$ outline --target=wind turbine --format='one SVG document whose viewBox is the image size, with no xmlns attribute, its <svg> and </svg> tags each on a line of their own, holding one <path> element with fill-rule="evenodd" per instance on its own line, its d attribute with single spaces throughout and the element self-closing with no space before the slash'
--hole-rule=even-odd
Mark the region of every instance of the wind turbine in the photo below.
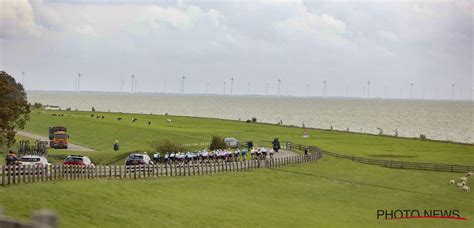
<svg viewBox="0 0 474 228">
<path fill-rule="evenodd" d="M 452 100 L 454 100 L 454 93 L 455 85 L 453 82 L 452 87 Z"/>
<path fill-rule="evenodd" d="M 26 89 L 25 86 L 25 72 L 22 72 L 22 84 L 24 88 L 25 89 Z"/>
<path fill-rule="evenodd" d="M 278 88 L 277 95 L 280 96 L 280 89 L 281 83 L 281 79 L 278 79 Z"/>
<path fill-rule="evenodd" d="M 413 97 L 413 87 L 414 83 L 412 81 L 410 84 L 410 99 L 414 98 Z"/>
<path fill-rule="evenodd" d="M 231 91 L 230 89 L 230 95 L 233 95 L 233 87 L 234 77 L 231 77 L 231 89 L 230 87 Z"/>
<path fill-rule="evenodd" d="M 80 86 L 81 80 L 81 76 L 82 76 L 80 72 L 78 75 L 77 81 L 78 79 L 78 85 L 77 83 L 78 87 L 78 91 L 76 92 L 80 93 L 81 91 Z"/>
<path fill-rule="evenodd" d="M 135 81 L 134 83 L 135 79 L 135 75 L 131 75 L 131 93 L 134 93 L 134 87 Z"/>
<path fill-rule="evenodd" d="M 185 76 L 182 76 L 182 95 L 184 95 L 184 90 L 185 86 L 184 88 L 185 84 Z"/>
<path fill-rule="evenodd" d="M 326 92 L 327 88 L 327 81 L 325 80 L 323 80 L 323 97 L 326 97 L 327 90 Z"/>
<path fill-rule="evenodd" d="M 224 79 L 223 88 L 223 95 L 226 95 L 226 82 Z"/>
<path fill-rule="evenodd" d="M 371 82 L 369 80 L 367 83 L 367 98 L 370 98 L 370 86 Z"/>
</svg>

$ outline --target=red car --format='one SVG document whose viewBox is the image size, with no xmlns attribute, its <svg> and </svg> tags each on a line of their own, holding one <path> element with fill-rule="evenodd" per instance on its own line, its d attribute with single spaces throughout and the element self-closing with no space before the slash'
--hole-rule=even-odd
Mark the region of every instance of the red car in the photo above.
<svg viewBox="0 0 474 228">
<path fill-rule="evenodd" d="M 93 167 L 95 166 L 92 162 L 87 156 L 77 155 L 71 155 L 67 157 L 64 162 L 64 165 L 79 165 L 87 167 Z"/>
</svg>

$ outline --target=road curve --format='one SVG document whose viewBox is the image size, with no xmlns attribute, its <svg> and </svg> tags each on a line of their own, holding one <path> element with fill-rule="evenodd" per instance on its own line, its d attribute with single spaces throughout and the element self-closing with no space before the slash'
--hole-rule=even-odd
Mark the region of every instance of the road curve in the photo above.
<svg viewBox="0 0 474 228">
<path fill-rule="evenodd" d="M 49 138 L 47 137 L 31 133 L 22 131 L 17 131 L 17 135 L 23 136 L 29 138 L 31 138 L 37 140 L 44 140 L 49 142 Z M 64 150 L 71 151 L 78 151 L 85 152 L 89 151 L 90 152 L 95 151 L 95 150 L 85 147 L 70 143 L 68 143 L 68 149 L 66 149 Z M 48 146 L 49 148 L 49 145 Z"/>
</svg>

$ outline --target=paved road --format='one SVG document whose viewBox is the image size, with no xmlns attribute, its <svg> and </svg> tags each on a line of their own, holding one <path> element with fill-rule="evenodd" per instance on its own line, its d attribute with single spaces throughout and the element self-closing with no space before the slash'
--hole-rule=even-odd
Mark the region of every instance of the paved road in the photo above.
<svg viewBox="0 0 474 228">
<path fill-rule="evenodd" d="M 49 142 L 49 141 L 48 137 L 43 136 L 35 134 L 22 131 L 18 131 L 17 134 L 18 135 L 19 135 L 37 140 L 45 140 Z M 71 151 L 95 151 L 95 150 L 85 147 L 70 143 L 68 143 L 68 149 L 64 149 L 66 150 Z"/>
</svg>

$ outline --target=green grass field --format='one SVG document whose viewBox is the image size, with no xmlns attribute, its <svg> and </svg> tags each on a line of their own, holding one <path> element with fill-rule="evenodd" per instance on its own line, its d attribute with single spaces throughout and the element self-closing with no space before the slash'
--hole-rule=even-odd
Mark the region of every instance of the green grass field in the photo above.
<svg viewBox="0 0 474 228">
<path fill-rule="evenodd" d="M 49 183 L 29 184 L 0 188 L 0 201 L 8 215 L 25 219 L 29 218 L 34 210 L 42 207 L 51 208 L 59 212 L 62 227 L 170 227 L 174 226 L 197 227 L 334 227 L 377 227 L 381 226 L 396 227 L 444 227 L 453 226 L 472 227 L 474 195 L 461 192 L 455 187 L 447 185 L 447 180 L 459 176 L 458 174 L 421 171 L 388 169 L 379 167 L 359 164 L 344 160 L 327 157 L 315 163 L 272 170 L 259 170 L 243 173 L 228 173 L 208 176 L 151 178 L 150 179 L 117 181 L 105 180 L 66 181 Z M 376 213 L 378 209 L 458 209 L 462 217 L 468 217 L 469 221 L 443 220 L 417 220 L 393 221 L 377 220 Z"/>
<path fill-rule="evenodd" d="M 24 130 L 46 136 L 48 132 L 48 127 L 60 125 L 68 127 L 71 136 L 70 140 L 74 143 L 96 149 L 98 152 L 82 152 L 82 154 L 90 156 L 97 164 L 122 164 L 125 157 L 129 152 L 138 150 L 147 151 L 151 150 L 149 142 L 156 140 L 169 139 L 179 143 L 209 142 L 212 135 L 218 135 L 224 137 L 235 137 L 243 141 L 252 140 L 257 143 L 263 140 L 268 141 L 276 137 L 298 143 L 319 146 L 325 150 L 359 156 L 400 160 L 460 164 L 474 164 L 474 145 L 469 145 L 388 137 L 331 131 L 309 130 L 310 139 L 303 139 L 303 129 L 263 124 L 245 123 L 243 122 L 200 118 L 150 115 L 107 113 L 94 113 L 106 117 L 102 119 L 90 118 L 91 112 L 48 112 L 41 114 L 36 110 L 32 113 L 30 121 Z M 52 161 L 60 161 L 69 153 L 61 150 L 50 150 Z M 121 152 L 114 152 L 111 147 L 117 138 L 120 142 Z M 135 124 L 130 121 L 132 117 L 139 118 Z M 61 113 L 65 116 L 52 116 L 51 113 Z M 167 119 L 172 119 L 172 124 L 167 123 Z M 117 117 L 122 117 L 122 121 L 117 121 Z M 151 120 L 151 125 L 146 124 Z"/>
<path fill-rule="evenodd" d="M 426 171 L 392 169 L 356 163 L 330 157 L 324 157 L 316 163 L 274 169 L 258 170 L 242 173 L 223 173 L 210 176 L 178 177 L 164 177 L 135 180 L 97 180 L 67 181 L 14 185 L 0 188 L 0 205 L 9 217 L 28 219 L 37 208 L 51 208 L 60 214 L 61 227 L 206 227 L 348 227 L 401 227 L 474 227 L 474 194 L 463 192 L 448 183 L 450 179 L 458 179 L 462 174 Z M 310 139 L 302 139 L 303 129 L 200 118 L 102 113 L 106 119 L 91 118 L 89 112 L 65 112 L 63 117 L 53 117 L 50 112 L 41 115 L 34 111 L 25 131 L 46 135 L 48 126 L 59 125 L 67 126 L 71 134 L 71 140 L 75 143 L 93 148 L 98 151 L 84 153 L 100 164 L 122 164 L 127 153 L 138 150 L 150 150 L 149 141 L 160 139 L 171 139 L 181 143 L 208 142 L 213 134 L 236 137 L 242 141 L 251 140 L 255 142 L 277 138 L 298 143 L 316 145 L 330 151 L 361 156 L 413 161 L 462 164 L 474 165 L 474 146 L 459 144 L 314 130 L 310 130 Z M 378 209 L 415 209 L 422 210 L 439 209 L 444 210 L 457 209 L 468 221 L 444 220 L 377 220 L 376 213 Z M 51 150 L 49 159 L 58 162 L 69 153 L 62 150 Z M 115 138 L 121 141 L 121 152 L 111 151 Z M 131 116 L 139 119 L 138 123 L 130 123 Z M 168 118 L 172 119 L 172 124 L 166 123 Z M 125 120 L 116 121 L 119 116 Z M 148 120 L 152 122 L 151 126 L 147 125 Z"/>
</svg>

